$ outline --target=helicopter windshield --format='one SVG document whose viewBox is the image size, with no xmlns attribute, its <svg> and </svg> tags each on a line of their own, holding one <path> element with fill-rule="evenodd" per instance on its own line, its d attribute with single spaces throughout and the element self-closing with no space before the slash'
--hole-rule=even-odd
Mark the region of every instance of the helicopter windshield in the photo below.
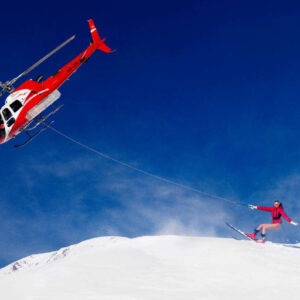
<svg viewBox="0 0 300 300">
<path fill-rule="evenodd" d="M 0 139 L 5 137 L 6 135 L 5 128 L 0 128 Z"/>
<path fill-rule="evenodd" d="M 0 116 L 0 139 L 5 137 L 6 135 L 6 131 L 5 127 L 11 127 L 14 124 L 15 120 L 11 111 L 8 107 L 4 107 L 6 108 L 2 109 Z M 6 126 L 5 126 L 4 121 L 6 124 Z"/>
<path fill-rule="evenodd" d="M 7 126 L 10 127 L 14 124 L 15 120 L 11 111 L 8 107 L 7 107 L 2 110 L 2 114 L 3 116 Z"/>
<path fill-rule="evenodd" d="M 7 121 L 12 115 L 11 111 L 7 108 L 6 108 L 4 109 L 3 109 L 2 113 L 3 115 L 5 120 Z"/>
<path fill-rule="evenodd" d="M 5 128 L 3 124 L 4 124 L 4 122 L 1 113 L 0 116 L 0 139 L 5 137 L 6 135 Z"/>
</svg>

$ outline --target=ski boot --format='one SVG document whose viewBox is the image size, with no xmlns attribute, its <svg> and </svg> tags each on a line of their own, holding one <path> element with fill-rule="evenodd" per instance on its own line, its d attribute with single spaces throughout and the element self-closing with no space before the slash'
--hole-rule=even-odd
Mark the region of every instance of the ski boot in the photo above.
<svg viewBox="0 0 300 300">
<path fill-rule="evenodd" d="M 256 240 L 256 234 L 252 233 L 247 233 L 249 234 L 246 234 L 250 239 L 255 240 Z"/>
</svg>

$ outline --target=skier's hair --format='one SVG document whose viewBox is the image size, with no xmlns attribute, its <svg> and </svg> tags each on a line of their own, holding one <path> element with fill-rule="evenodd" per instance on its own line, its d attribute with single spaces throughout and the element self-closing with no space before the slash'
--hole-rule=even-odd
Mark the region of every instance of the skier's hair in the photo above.
<svg viewBox="0 0 300 300">
<path fill-rule="evenodd" d="M 277 203 L 275 202 L 279 203 L 279 207 L 283 209 L 283 205 L 279 200 L 275 200 L 274 203 Z"/>
</svg>

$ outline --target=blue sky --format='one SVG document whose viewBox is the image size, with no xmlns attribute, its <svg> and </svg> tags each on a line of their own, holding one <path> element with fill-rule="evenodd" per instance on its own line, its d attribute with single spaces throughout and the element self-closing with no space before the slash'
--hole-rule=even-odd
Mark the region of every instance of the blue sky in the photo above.
<svg viewBox="0 0 300 300">
<path fill-rule="evenodd" d="M 39 2 L 21 3 L 16 7 L 6 3 L 0 21 L 2 41 L 0 67 L 2 81 L 10 80 L 70 36 L 76 34 L 75 40 L 33 72 L 28 77 L 36 78 L 39 74 L 50 75 L 84 49 L 90 40 L 86 19 L 93 18 L 101 35 L 107 37 L 107 43 L 118 51 L 112 54 L 97 53 L 59 90 L 62 94 L 58 104 L 65 104 L 55 117 L 54 127 L 85 145 L 146 171 L 162 177 L 226 199 L 247 204 L 272 205 L 274 199 L 280 199 L 284 204 L 287 214 L 300 222 L 300 123 L 299 119 L 300 103 L 300 5 L 293 1 L 252 1 L 246 4 L 239 1 L 113 1 L 90 1 L 84 6 L 54 0 L 47 6 Z M 96 236 L 111 235 L 133 236 L 157 234 L 187 234 L 231 237 L 231 233 L 224 225 L 224 221 L 230 221 L 248 231 L 261 222 L 268 222 L 271 218 L 268 214 L 196 193 L 145 175 L 103 158 L 75 144 L 48 130 L 24 148 L 16 149 L 12 145 L 25 139 L 24 135 L 9 143 L 0 146 L 2 160 L 1 177 L 2 184 L 0 206 L 0 267 L 29 254 L 49 251 Z M 281 231 L 268 234 L 273 241 L 295 241 L 300 239 L 299 228 L 285 223 Z"/>
</svg>

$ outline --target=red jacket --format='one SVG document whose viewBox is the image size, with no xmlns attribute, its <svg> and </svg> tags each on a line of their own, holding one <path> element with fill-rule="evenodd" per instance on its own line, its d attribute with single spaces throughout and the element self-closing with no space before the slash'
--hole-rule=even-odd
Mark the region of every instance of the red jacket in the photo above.
<svg viewBox="0 0 300 300">
<path fill-rule="evenodd" d="M 288 217 L 283 208 L 284 207 L 271 207 L 257 206 L 258 211 L 259 210 L 271 212 L 272 216 L 272 224 L 282 223 L 281 217 L 283 217 L 286 221 L 291 222 L 292 220 L 292 219 Z"/>
</svg>

